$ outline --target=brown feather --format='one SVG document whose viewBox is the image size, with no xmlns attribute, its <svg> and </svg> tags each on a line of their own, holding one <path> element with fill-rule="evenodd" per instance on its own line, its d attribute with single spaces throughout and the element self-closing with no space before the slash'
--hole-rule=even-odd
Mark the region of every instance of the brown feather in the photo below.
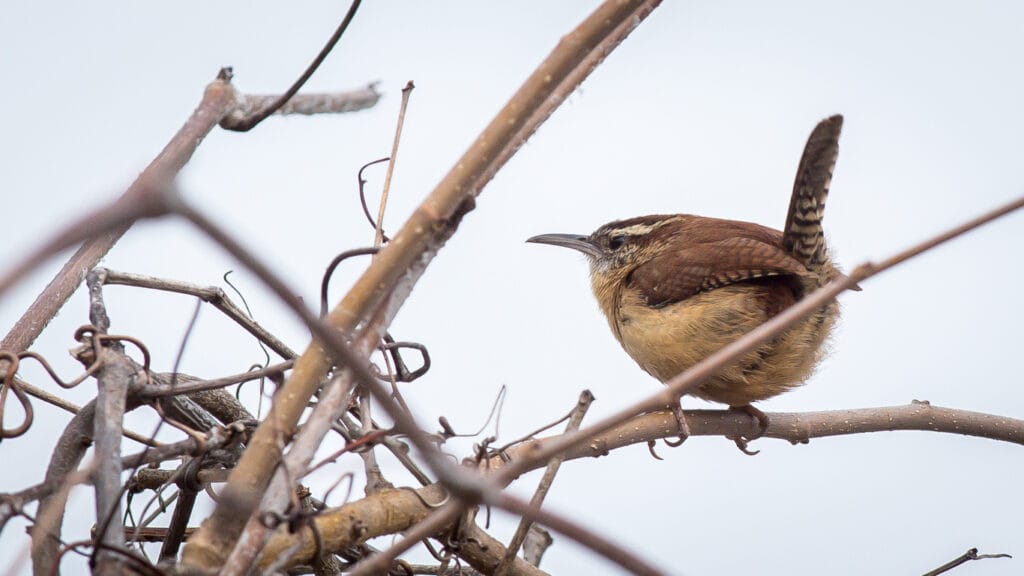
<svg viewBox="0 0 1024 576">
<path fill-rule="evenodd" d="M 762 227 L 733 221 L 704 219 L 697 221 L 696 217 L 680 217 L 694 219 L 683 223 L 694 225 L 673 227 L 676 233 L 671 244 L 679 249 L 663 250 L 647 261 L 633 269 L 627 280 L 627 287 L 637 291 L 649 307 L 660 307 L 687 299 L 701 292 L 728 285 L 760 278 L 791 276 L 797 278 L 811 275 L 805 266 L 784 251 L 779 244 L 782 236 L 779 232 Z M 792 285 L 792 281 L 780 278 L 778 282 L 787 286 Z"/>
<path fill-rule="evenodd" d="M 796 175 L 781 246 L 810 269 L 815 269 L 827 260 L 827 251 L 822 228 L 822 220 L 830 184 L 838 153 L 838 142 L 843 122 L 842 115 L 835 115 L 819 122 L 808 138 Z"/>
</svg>

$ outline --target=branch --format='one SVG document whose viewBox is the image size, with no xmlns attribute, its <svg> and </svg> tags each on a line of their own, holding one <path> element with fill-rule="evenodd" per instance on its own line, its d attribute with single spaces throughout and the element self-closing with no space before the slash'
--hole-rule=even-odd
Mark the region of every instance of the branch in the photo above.
<svg viewBox="0 0 1024 576">
<path fill-rule="evenodd" d="M 814 438 L 866 433 L 915 430 L 958 434 L 1009 442 L 1024 445 L 1024 420 L 988 414 L 934 406 L 927 402 L 915 401 L 909 405 L 888 407 L 797 413 L 769 413 L 769 424 L 762 437 L 786 440 L 793 444 L 805 443 Z M 565 453 L 567 461 L 584 457 L 601 457 L 617 449 L 677 435 L 675 419 L 671 412 L 662 410 L 635 417 L 593 437 L 585 444 L 576 445 Z M 691 426 L 691 436 L 722 436 L 753 435 L 761 426 L 745 414 L 725 410 L 688 410 L 683 412 Z M 568 433 L 528 441 L 506 450 L 501 457 L 490 457 L 485 466 L 489 471 L 526 466 L 524 473 L 539 467 L 531 456 L 562 440 Z"/>
<path fill-rule="evenodd" d="M 978 555 L 978 548 L 972 548 L 959 557 L 939 567 L 924 574 L 924 576 L 938 576 L 970 561 L 997 558 L 1013 558 L 1008 554 L 990 554 Z"/>
<path fill-rule="evenodd" d="M 886 431 L 913 430 L 952 433 L 1005 441 L 1024 445 L 1024 420 L 935 406 L 916 401 L 904 406 L 798 413 L 769 413 L 769 425 L 763 436 L 790 441 L 794 444 L 804 443 L 813 438 Z M 416 491 L 423 497 L 402 499 L 402 504 L 413 508 L 404 510 L 388 509 L 390 523 L 380 529 L 366 524 L 376 517 L 366 511 L 382 505 L 376 502 L 377 495 L 326 511 L 317 518 L 317 525 L 324 539 L 324 552 L 336 552 L 363 541 L 353 536 L 350 521 L 371 530 L 373 536 L 402 532 L 411 529 L 429 515 L 436 515 L 441 510 L 433 510 L 423 502 L 442 502 L 445 491 L 438 483 Z M 668 411 L 658 411 L 633 418 L 592 438 L 588 443 L 576 446 L 564 453 L 565 460 L 602 457 L 614 450 L 676 436 L 675 417 Z M 687 410 L 685 414 L 693 436 L 723 436 L 751 435 L 759 430 L 759 424 L 745 414 L 724 410 Z M 480 466 L 487 473 L 499 472 L 526 461 L 531 465 L 524 472 L 542 467 L 529 457 L 568 434 L 561 434 L 524 442 L 489 458 Z M 305 543 L 292 562 L 299 564 L 311 558 L 316 545 L 310 535 L 290 536 L 278 532 L 265 548 L 265 558 L 272 558 L 275 553 L 288 549 L 301 537 Z M 431 534 L 442 531 L 444 523 L 431 529 Z M 394 491 L 411 495 L 411 488 Z"/>
<path fill-rule="evenodd" d="M 104 285 L 124 285 L 189 295 L 194 296 L 212 305 L 260 341 L 265 344 L 286 360 L 294 358 L 298 355 L 275 336 L 257 323 L 235 304 L 220 287 L 204 287 L 184 282 L 104 269 Z"/>
<path fill-rule="evenodd" d="M 139 392 L 139 397 L 145 399 L 180 395 L 184 394 L 189 395 L 202 392 L 220 389 L 232 385 L 268 377 L 274 378 L 280 376 L 293 366 L 293 361 L 289 360 L 280 363 L 230 376 L 215 379 L 205 380 L 179 373 L 175 386 L 166 385 L 158 379 L 154 377 L 154 386 L 148 387 Z M 170 381 L 170 374 L 165 374 L 164 380 Z"/>
<path fill-rule="evenodd" d="M 506 493 L 501 493 L 493 504 L 524 518 L 544 525 L 572 539 L 578 543 L 614 562 L 630 573 L 645 576 L 665 576 L 665 573 L 647 562 L 643 557 L 634 553 L 610 539 L 601 536 L 578 523 L 570 520 L 564 516 L 551 513 Z"/>
<path fill-rule="evenodd" d="M 506 576 L 508 567 L 513 561 L 526 538 L 533 524 L 524 517 L 521 521 L 509 543 L 503 562 L 494 572 L 495 576 Z M 542 504 L 565 457 L 560 455 L 550 461 L 529 505 L 539 508 Z M 566 427 L 567 432 L 578 430 L 582 420 L 594 399 L 593 395 L 589 390 L 585 390 L 580 395 L 577 405 L 572 411 L 569 422 Z"/>
<path fill-rule="evenodd" d="M 434 502 L 444 502 L 447 498 L 445 490 L 438 484 L 415 490 L 409 489 L 383 490 L 359 500 L 325 512 L 314 519 L 323 541 L 323 553 L 330 553 L 361 544 L 370 538 L 400 532 L 418 523 L 432 511 Z M 464 543 L 458 555 L 483 573 L 492 573 L 504 557 L 505 547 L 474 524 L 469 524 L 464 535 Z M 310 528 L 306 527 L 294 535 L 284 530 L 278 531 L 267 544 L 261 566 L 266 567 L 280 554 L 298 544 L 299 548 L 289 562 L 289 566 L 311 562 L 317 552 L 316 541 Z M 532 576 L 545 574 L 519 557 L 511 565 L 511 574 Z"/>
<path fill-rule="evenodd" d="M 96 406 L 94 444 L 96 467 L 93 477 L 96 494 L 96 516 L 100 529 L 95 541 L 113 547 L 120 547 L 125 540 L 120 521 L 109 521 L 120 518 L 121 476 L 121 433 L 128 392 L 139 373 L 134 365 L 116 349 L 101 348 L 95 352 L 102 355 L 102 366 L 97 376 L 99 389 Z M 121 558 L 101 549 L 97 557 L 96 574 L 118 574 Z"/>
</svg>

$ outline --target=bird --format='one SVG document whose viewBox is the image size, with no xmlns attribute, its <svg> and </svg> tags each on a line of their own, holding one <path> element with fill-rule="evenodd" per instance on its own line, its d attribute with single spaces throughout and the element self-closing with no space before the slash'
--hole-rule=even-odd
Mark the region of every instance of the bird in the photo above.
<svg viewBox="0 0 1024 576">
<path fill-rule="evenodd" d="M 583 253 L 589 260 L 592 291 L 614 335 L 628 355 L 647 373 L 665 383 L 842 274 L 831 258 L 821 224 L 838 151 L 838 142 L 843 122 L 841 114 L 820 121 L 809 136 L 800 160 L 785 222 L 781 231 L 754 223 L 686 214 L 652 215 L 612 221 L 588 235 L 546 234 L 530 237 L 527 242 L 566 247 Z M 688 394 L 750 414 L 761 426 L 753 438 L 731 438 L 747 454 L 747 441 L 763 434 L 769 424 L 768 416 L 752 405 L 792 389 L 806 381 L 827 352 L 827 343 L 839 316 L 839 305 L 833 300 L 696 387 Z M 671 406 L 678 422 L 680 442 L 690 433 L 678 402 Z"/>
</svg>

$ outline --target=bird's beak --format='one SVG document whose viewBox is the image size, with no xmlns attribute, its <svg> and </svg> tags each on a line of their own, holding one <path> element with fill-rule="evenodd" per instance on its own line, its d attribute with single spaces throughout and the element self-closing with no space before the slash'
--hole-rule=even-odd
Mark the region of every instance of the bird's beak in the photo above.
<svg viewBox="0 0 1024 576">
<path fill-rule="evenodd" d="M 588 237 L 574 234 L 543 234 L 529 238 L 526 242 L 531 243 L 535 243 L 546 244 L 570 248 L 581 252 L 596 259 L 604 255 L 599 246 L 590 241 Z"/>
</svg>

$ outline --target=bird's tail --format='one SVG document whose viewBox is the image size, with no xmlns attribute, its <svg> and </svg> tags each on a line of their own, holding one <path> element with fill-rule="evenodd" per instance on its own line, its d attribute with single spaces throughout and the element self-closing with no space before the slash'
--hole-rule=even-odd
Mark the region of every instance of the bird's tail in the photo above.
<svg viewBox="0 0 1024 576">
<path fill-rule="evenodd" d="M 837 159 L 839 138 L 843 121 L 842 115 L 835 115 L 821 121 L 814 129 L 808 139 L 799 164 L 783 236 L 783 247 L 810 270 L 817 270 L 828 260 L 825 240 L 822 228 L 822 221 L 833 170 Z"/>
</svg>

